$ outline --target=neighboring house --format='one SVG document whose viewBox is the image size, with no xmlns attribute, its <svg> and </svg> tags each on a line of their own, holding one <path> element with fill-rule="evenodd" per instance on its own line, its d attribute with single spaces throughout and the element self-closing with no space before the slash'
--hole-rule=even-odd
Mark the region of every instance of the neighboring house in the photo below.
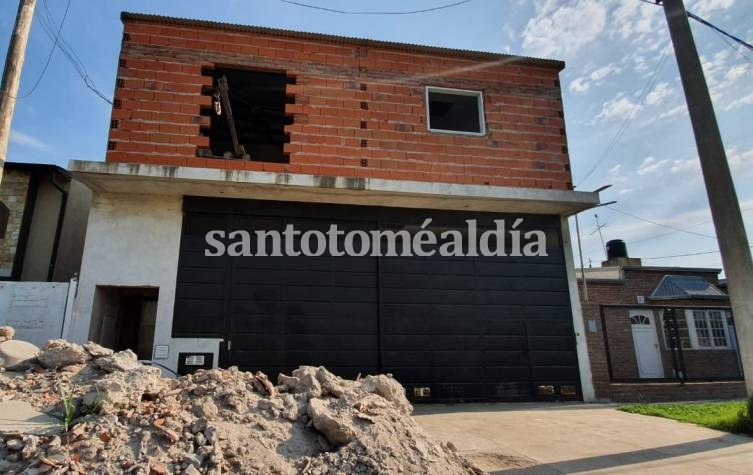
<svg viewBox="0 0 753 475">
<path fill-rule="evenodd" d="M 73 179 L 67 171 L 55 165 L 10 162 L 6 162 L 0 190 L 0 280 L 44 282 L 66 282 L 79 272 L 83 250 L 91 193 L 85 186 Z"/>
<path fill-rule="evenodd" d="M 600 268 L 577 270 L 594 386 L 598 398 L 639 401 L 649 400 L 707 399 L 746 396 L 728 295 L 717 287 L 720 269 L 642 266 L 640 259 L 617 256 L 605 261 Z"/>
<path fill-rule="evenodd" d="M 591 399 L 593 394 L 571 255 L 566 216 L 597 204 L 598 194 L 572 191 L 559 78 L 564 63 L 557 61 L 138 14 L 123 13 L 125 29 L 119 62 L 106 163 L 71 161 L 71 172 L 94 191 L 77 299 L 69 338 L 137 349 L 141 358 L 153 358 L 182 373 L 198 366 L 234 365 L 275 375 L 301 364 L 325 365 L 342 376 L 381 372 L 394 373 L 414 399 L 431 401 Z M 287 257 L 207 257 L 206 233 L 214 230 L 277 231 L 292 223 L 298 230 L 326 229 L 333 223 L 346 230 L 403 230 L 415 234 L 428 217 L 434 230 L 465 230 L 467 219 L 478 219 L 480 229 L 492 228 L 494 219 L 523 220 L 521 230 L 542 230 L 547 236 L 547 256 L 467 257 Z"/>
</svg>

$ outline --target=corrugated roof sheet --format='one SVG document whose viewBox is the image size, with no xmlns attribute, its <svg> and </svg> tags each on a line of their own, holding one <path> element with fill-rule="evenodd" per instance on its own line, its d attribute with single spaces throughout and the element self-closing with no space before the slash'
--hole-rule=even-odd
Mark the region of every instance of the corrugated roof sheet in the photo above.
<svg viewBox="0 0 753 475">
<path fill-rule="evenodd" d="M 124 12 L 120 14 L 123 22 L 131 20 L 182 26 L 193 26 L 237 32 L 247 32 L 275 36 L 311 40 L 342 44 L 377 47 L 472 59 L 490 59 L 494 60 L 507 59 L 516 62 L 529 65 L 551 67 L 561 70 L 565 68 L 565 62 L 557 60 L 487 52 L 412 44 L 334 35 L 238 24 L 164 16 L 151 14 Z"/>
<path fill-rule="evenodd" d="M 660 282 L 652 294 L 651 298 L 669 299 L 676 298 L 725 298 L 728 296 L 715 286 L 699 276 L 691 276 L 665 275 Z"/>
</svg>

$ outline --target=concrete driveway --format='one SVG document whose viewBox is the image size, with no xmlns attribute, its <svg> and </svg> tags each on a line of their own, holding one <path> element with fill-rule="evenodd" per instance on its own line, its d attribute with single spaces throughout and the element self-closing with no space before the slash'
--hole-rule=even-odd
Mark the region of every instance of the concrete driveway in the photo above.
<svg viewBox="0 0 753 475">
<path fill-rule="evenodd" d="M 512 404 L 432 405 L 417 406 L 414 415 L 423 428 L 439 440 L 452 442 L 459 451 L 493 474 L 628 473 L 695 474 L 753 474 L 753 438 L 729 434 L 667 419 L 623 413 L 608 405 L 558 403 L 554 404 L 516 403 Z"/>
</svg>

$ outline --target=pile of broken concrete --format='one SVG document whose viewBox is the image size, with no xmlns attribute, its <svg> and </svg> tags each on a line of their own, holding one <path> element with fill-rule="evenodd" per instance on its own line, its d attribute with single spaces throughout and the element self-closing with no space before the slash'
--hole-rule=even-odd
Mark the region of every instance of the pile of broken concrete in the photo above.
<svg viewBox="0 0 753 475">
<path fill-rule="evenodd" d="M 453 446 L 432 440 L 410 416 L 412 409 L 400 384 L 388 375 L 367 376 L 354 381 L 339 378 L 323 367 L 301 366 L 290 375 L 280 374 L 276 386 L 262 372 L 250 373 L 236 368 L 205 370 L 174 379 L 163 377 L 159 368 L 139 363 L 131 350 L 114 352 L 93 343 L 81 345 L 53 339 L 34 357 L 22 363 L 27 369 L 11 378 L 10 373 L 0 374 L 0 401 L 19 399 L 61 420 L 58 429 L 34 434 L 21 432 L 0 434 L 0 473 L 55 474 L 71 473 L 192 474 L 246 473 L 250 474 L 409 473 L 479 474 L 481 470 L 455 452 Z"/>
</svg>

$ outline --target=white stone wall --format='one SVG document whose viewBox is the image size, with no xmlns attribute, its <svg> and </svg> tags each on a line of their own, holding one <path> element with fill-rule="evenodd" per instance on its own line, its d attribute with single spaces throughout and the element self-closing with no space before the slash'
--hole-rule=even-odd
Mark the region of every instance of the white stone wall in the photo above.
<svg viewBox="0 0 753 475">
<path fill-rule="evenodd" d="M 158 362 L 176 371 L 178 352 L 214 352 L 214 365 L 218 360 L 218 339 L 172 339 L 171 334 L 182 218 L 182 196 L 95 193 L 89 218 L 78 289 L 68 338 L 82 343 L 88 339 L 96 286 L 158 287 L 159 291 L 154 345 L 169 345 L 169 358 Z"/>
</svg>

